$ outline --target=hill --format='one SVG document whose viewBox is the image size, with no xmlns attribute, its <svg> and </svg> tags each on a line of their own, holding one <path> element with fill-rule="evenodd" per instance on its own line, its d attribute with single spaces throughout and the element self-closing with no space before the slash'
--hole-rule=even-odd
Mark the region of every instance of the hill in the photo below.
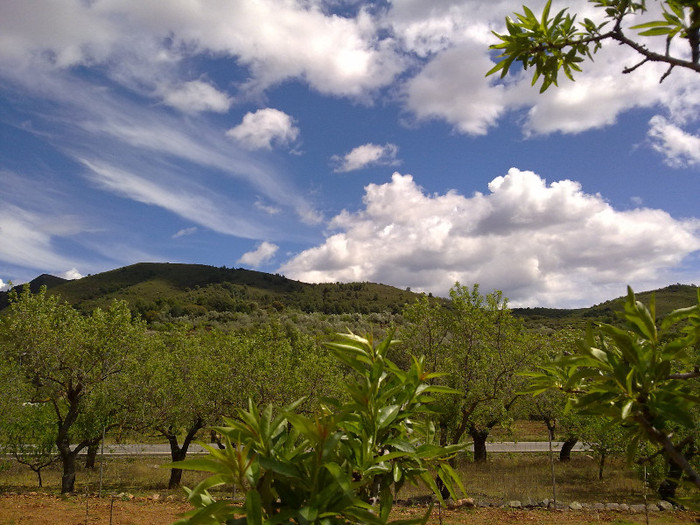
<svg viewBox="0 0 700 525">
<path fill-rule="evenodd" d="M 386 285 L 366 282 L 311 284 L 292 280 L 283 276 L 250 270 L 192 264 L 158 263 L 140 263 L 71 281 L 45 274 L 28 283 L 35 293 L 44 284 L 51 294 L 57 294 L 80 310 L 88 312 L 97 307 L 105 307 L 116 298 L 126 300 L 134 311 L 150 322 L 156 320 L 165 321 L 182 317 L 195 317 L 242 313 L 250 314 L 258 310 L 297 310 L 309 313 L 340 314 L 399 313 L 405 305 L 416 300 L 420 294 Z M 582 326 L 591 321 L 615 322 L 617 318 L 615 311 L 621 311 L 624 297 L 619 297 L 588 308 L 570 309 L 542 308 L 517 308 L 512 311 L 530 327 L 555 329 L 567 326 Z M 691 285 L 674 284 L 658 290 L 637 293 L 638 299 L 648 304 L 651 294 L 656 293 L 657 316 L 663 316 L 674 309 L 696 304 L 698 288 Z M 0 294 L 0 309 L 7 306 L 8 293 L 4 292 Z"/>
<path fill-rule="evenodd" d="M 573 309 L 533 308 L 519 308 L 513 309 L 514 314 L 522 319 L 529 326 L 544 326 L 554 328 L 566 326 L 581 326 L 591 321 L 614 323 L 618 321 L 617 311 L 621 313 L 626 296 L 622 296 L 587 308 Z M 674 284 L 660 289 L 635 293 L 635 298 L 648 306 L 652 295 L 655 294 L 656 312 L 658 318 L 663 317 L 673 310 L 697 304 L 698 300 L 698 287 L 692 285 Z"/>
<path fill-rule="evenodd" d="M 192 264 L 154 263 L 140 263 L 71 281 L 44 275 L 30 282 L 30 288 L 35 291 L 45 284 L 50 294 L 57 294 L 80 310 L 87 312 L 97 307 L 104 307 L 116 298 L 126 300 L 134 310 L 149 321 L 159 316 L 179 317 L 184 316 L 195 317 L 212 311 L 249 313 L 261 308 L 278 310 L 291 309 L 332 314 L 386 312 L 398 313 L 407 304 L 421 295 L 382 284 L 366 283 L 340 283 L 310 284 L 292 280 L 282 276 L 250 270 Z M 6 307 L 8 292 L 0 294 L 0 308 Z"/>
</svg>

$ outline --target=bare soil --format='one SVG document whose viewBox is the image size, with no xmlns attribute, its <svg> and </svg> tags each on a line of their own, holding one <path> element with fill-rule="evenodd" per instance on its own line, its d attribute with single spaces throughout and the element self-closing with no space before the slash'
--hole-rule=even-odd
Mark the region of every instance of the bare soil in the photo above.
<svg viewBox="0 0 700 525">
<path fill-rule="evenodd" d="M 161 499 L 160 495 L 123 500 L 115 497 L 74 496 L 65 498 L 41 493 L 0 495 L 0 525 L 81 525 L 86 524 L 141 525 L 169 525 L 178 519 L 179 515 L 190 508 L 187 503 L 173 499 Z M 646 515 L 626 512 L 600 511 L 578 511 L 515 510 L 492 508 L 445 510 L 439 516 L 437 508 L 433 510 L 429 524 L 458 525 L 523 524 L 534 525 L 553 525 L 557 524 L 586 525 L 609 523 L 619 525 L 645 525 Z M 649 517 L 650 525 L 662 525 L 700 523 L 700 513 L 684 512 L 652 512 Z M 398 508 L 395 512 L 395 519 L 404 519 L 425 512 L 424 508 Z"/>
</svg>

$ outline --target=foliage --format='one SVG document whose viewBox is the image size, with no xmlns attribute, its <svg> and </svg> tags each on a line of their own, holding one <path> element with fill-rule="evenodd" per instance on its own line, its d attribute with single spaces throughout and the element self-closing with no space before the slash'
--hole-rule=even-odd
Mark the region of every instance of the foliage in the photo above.
<svg viewBox="0 0 700 525">
<path fill-rule="evenodd" d="M 368 283 L 333 283 L 311 284 L 298 282 L 278 275 L 243 269 L 220 268 L 193 264 L 141 263 L 70 281 L 42 276 L 33 281 L 33 291 L 39 282 L 47 282 L 50 286 L 48 294 L 59 294 L 81 312 L 88 313 L 98 307 L 105 308 L 115 299 L 128 301 L 132 311 L 150 323 L 161 324 L 176 321 L 182 318 L 198 318 L 210 313 L 251 314 L 260 309 L 277 312 L 289 309 L 305 312 L 316 312 L 326 314 L 400 312 L 404 305 L 414 300 L 419 294 L 380 284 Z M 0 310 L 6 305 L 7 294 L 0 292 Z"/>
<path fill-rule="evenodd" d="M 39 488 L 43 486 L 41 470 L 49 466 L 59 459 L 58 452 L 56 447 L 57 431 L 51 406 L 41 403 L 30 403 L 26 402 L 16 407 L 11 416 L 3 418 L 3 422 L 0 428 L 0 441 L 3 445 L 3 452 L 12 455 L 17 462 L 27 466 L 37 475 Z"/>
<path fill-rule="evenodd" d="M 0 338 L 2 358 L 17 364 L 27 395 L 25 401 L 49 404 L 56 428 L 56 443 L 63 467 L 62 492 L 73 492 L 75 477 L 75 460 L 78 453 L 96 439 L 105 425 L 115 422 L 123 407 L 119 400 L 123 390 L 117 379 L 136 362 L 136 356 L 142 349 L 143 325 L 133 321 L 126 303 L 115 302 L 108 310 L 97 309 L 88 317 L 82 316 L 68 304 L 60 302 L 58 296 L 47 296 L 45 286 L 35 295 L 26 286 L 21 295 L 13 294 L 9 314 L 0 318 Z"/>
<path fill-rule="evenodd" d="M 643 441 L 647 441 L 661 448 L 669 459 L 679 465 L 693 484 L 700 488 L 700 477 L 680 451 L 680 443 L 671 441 L 680 430 L 698 431 L 698 406 L 700 402 L 700 356 L 696 348 L 700 340 L 700 294 L 696 306 L 674 311 L 664 318 L 657 327 L 653 295 L 648 309 L 636 299 L 633 290 L 629 289 L 622 316 L 626 324 L 625 329 L 602 323 L 596 331 L 589 329 L 584 340 L 580 341 L 577 354 L 562 357 L 534 373 L 530 391 L 537 394 L 554 387 L 573 394 L 570 404 L 578 412 L 605 418 L 620 425 L 624 429 L 629 459 L 633 458 Z"/>
<path fill-rule="evenodd" d="M 414 359 L 409 369 L 404 372 L 388 358 L 389 349 L 395 342 L 389 336 L 376 345 L 371 338 L 362 338 L 350 333 L 327 345 L 332 353 L 354 372 L 354 379 L 346 384 L 349 400 L 345 402 L 329 398 L 317 415 L 310 417 L 295 412 L 298 401 L 275 414 L 272 404 L 261 411 L 250 401 L 248 410 L 238 410 L 236 419 L 226 419 L 227 426 L 217 428 L 227 444 L 223 451 L 208 446 L 210 454 L 204 459 L 191 460 L 177 464 L 182 468 L 208 471 L 213 475 L 188 492 L 188 499 L 195 507 L 181 523 L 243 523 L 254 524 L 291 523 L 387 523 L 395 493 L 402 484 L 422 482 L 437 492 L 434 476 L 437 471 L 451 489 L 462 484 L 446 460 L 462 447 L 442 447 L 432 444 L 434 429 L 427 418 L 434 410 L 434 393 L 452 393 L 451 389 L 427 384 L 436 375 L 425 372 L 422 359 Z M 214 500 L 208 489 L 224 484 L 230 484 L 245 491 L 244 508 L 235 508 L 230 500 Z M 378 499 L 378 509 L 371 504 Z"/>
<path fill-rule="evenodd" d="M 403 311 L 407 324 L 402 334 L 413 352 L 424 351 L 426 356 L 426 367 L 433 372 L 450 374 L 435 381 L 455 389 L 461 394 L 444 401 L 440 417 L 441 438 L 444 443 L 458 443 L 466 432 L 475 440 L 475 459 L 485 459 L 485 440 L 491 428 L 508 420 L 510 411 L 517 399 L 521 380 L 516 373 L 526 368 L 534 355 L 534 342 L 523 329 L 521 323 L 513 317 L 501 292 L 496 292 L 482 296 L 477 285 L 472 288 L 462 286 L 458 283 L 450 290 L 450 303 L 446 305 L 430 303 L 425 297 Z"/>
<path fill-rule="evenodd" d="M 539 17 L 528 6 L 523 6 L 523 14 L 515 13 L 515 19 L 506 18 L 506 34 L 493 33 L 502 41 L 490 47 L 501 52 L 499 61 L 486 75 L 490 75 L 500 71 L 502 77 L 507 74 L 514 62 L 520 62 L 525 69 L 533 68 L 533 85 L 542 77 L 541 92 L 558 83 L 558 74 L 561 70 L 571 81 L 575 72 L 581 72 L 581 62 L 592 57 L 606 41 L 613 41 L 633 49 L 644 58 L 635 66 L 624 69 L 622 73 L 630 73 L 646 62 L 659 62 L 668 64 L 669 68 L 661 80 L 668 76 L 674 67 L 686 68 L 700 73 L 700 4 L 695 0 L 661 0 L 662 18 L 636 25 L 629 29 L 638 30 L 638 37 L 661 37 L 665 40 L 666 52 L 662 54 L 652 51 L 645 46 L 642 39 L 633 39 L 627 36 L 624 20 L 648 10 L 646 0 L 588 0 L 603 12 L 604 22 L 598 23 L 588 18 L 576 23 L 576 17 L 564 9 L 550 17 L 551 0 L 548 1 Z M 691 56 L 689 60 L 681 55 L 671 55 L 671 44 L 676 37 L 687 40 Z"/>
</svg>

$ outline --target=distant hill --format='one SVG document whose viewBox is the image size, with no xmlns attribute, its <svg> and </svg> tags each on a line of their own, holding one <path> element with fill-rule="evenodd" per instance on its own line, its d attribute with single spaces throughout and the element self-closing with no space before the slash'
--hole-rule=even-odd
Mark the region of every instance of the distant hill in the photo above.
<svg viewBox="0 0 700 525">
<path fill-rule="evenodd" d="M 158 263 L 140 263 L 74 280 L 68 280 L 45 274 L 28 283 L 34 293 L 44 284 L 50 293 L 57 294 L 80 310 L 88 313 L 97 307 L 105 307 L 115 299 L 127 300 L 133 311 L 149 321 L 188 317 L 192 318 L 219 313 L 252 313 L 259 309 L 282 311 L 286 309 L 329 314 L 375 313 L 388 312 L 395 314 L 422 295 L 390 286 L 366 282 L 360 283 L 340 283 L 310 284 L 292 280 L 283 276 L 250 270 L 192 264 Z M 540 308 L 517 308 L 512 311 L 530 327 L 558 328 L 565 326 L 581 326 L 590 321 L 614 322 L 617 318 L 615 312 L 621 310 L 624 296 L 588 308 L 570 309 Z M 674 309 L 697 304 L 697 286 L 675 284 L 655 291 L 658 316 L 662 316 Z M 652 291 L 637 293 L 637 298 L 647 305 Z M 7 306 L 8 292 L 0 292 L 0 309 Z"/>
<path fill-rule="evenodd" d="M 590 321 L 597 321 L 613 323 L 618 320 L 617 312 L 622 311 L 626 295 L 587 308 L 571 309 L 537 308 L 521 308 L 513 309 L 514 314 L 523 319 L 525 323 L 531 326 L 548 326 L 554 328 L 561 326 L 576 326 L 583 325 Z M 698 287 L 692 285 L 675 284 L 656 290 L 640 292 L 635 291 L 635 298 L 648 306 L 652 294 L 655 294 L 656 311 L 657 317 L 663 317 L 673 310 L 697 304 L 698 300 Z"/>
<path fill-rule="evenodd" d="M 251 312 L 259 308 L 272 308 L 278 310 L 290 308 L 308 312 L 339 314 L 345 313 L 400 312 L 406 304 L 414 301 L 420 294 L 381 284 L 367 283 L 340 283 L 310 284 L 292 280 L 283 276 L 243 269 L 219 268 L 205 265 L 162 263 L 140 263 L 71 281 L 47 275 L 40 276 L 29 284 L 33 292 L 45 284 L 50 294 L 57 294 L 80 310 L 87 312 L 107 305 L 114 299 L 125 299 L 134 310 L 148 320 L 164 314 L 174 317 L 203 315 L 207 312 Z M 0 294 L 0 309 L 7 305 L 7 292 Z"/>
</svg>

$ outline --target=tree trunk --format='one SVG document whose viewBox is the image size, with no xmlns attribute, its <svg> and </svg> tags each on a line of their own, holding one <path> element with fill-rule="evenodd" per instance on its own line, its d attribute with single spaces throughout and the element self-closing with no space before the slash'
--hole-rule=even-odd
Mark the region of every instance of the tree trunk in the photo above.
<svg viewBox="0 0 700 525">
<path fill-rule="evenodd" d="M 95 442 L 92 442 L 88 445 L 87 450 L 85 464 L 85 469 L 95 469 L 96 458 L 99 448 L 99 441 Z"/>
<path fill-rule="evenodd" d="M 41 472 L 41 468 L 32 468 L 32 470 L 34 470 L 38 477 L 38 486 L 39 488 L 43 488 L 43 484 Z"/>
<path fill-rule="evenodd" d="M 487 458 L 486 442 L 489 432 L 488 430 L 484 430 L 470 429 L 470 436 L 472 437 L 474 444 L 474 462 L 485 462 Z"/>
<path fill-rule="evenodd" d="M 683 468 L 677 463 L 671 459 L 666 454 L 666 458 L 668 463 L 668 472 L 667 476 L 658 488 L 658 494 L 663 500 L 672 501 L 676 498 L 676 490 L 683 474 Z M 692 460 L 696 453 L 695 443 L 694 440 L 689 443 L 688 449 L 682 454 L 688 461 Z"/>
<path fill-rule="evenodd" d="M 61 481 L 61 494 L 73 493 L 74 489 L 76 474 L 76 454 L 69 450 L 67 454 L 61 451 L 61 458 L 63 467 L 63 471 Z"/>
<path fill-rule="evenodd" d="M 578 441 L 578 439 L 574 437 L 569 437 L 564 442 L 560 451 L 559 458 L 559 462 L 566 462 L 571 460 L 571 452 L 574 447 Z"/>
<path fill-rule="evenodd" d="M 161 433 L 168 439 L 171 452 L 171 458 L 173 462 L 186 460 L 187 451 L 191 442 L 196 434 L 203 426 L 203 420 L 199 417 L 190 428 L 183 442 L 182 446 L 179 446 L 176 433 L 173 428 L 169 428 L 167 431 L 161 430 Z M 180 486 L 182 475 L 182 469 L 176 468 L 171 468 L 170 479 L 169 478 L 168 488 L 173 489 Z"/>
<path fill-rule="evenodd" d="M 606 453 L 604 450 L 600 452 L 599 463 L 598 480 L 602 480 L 603 478 L 604 469 L 606 457 Z"/>
</svg>

